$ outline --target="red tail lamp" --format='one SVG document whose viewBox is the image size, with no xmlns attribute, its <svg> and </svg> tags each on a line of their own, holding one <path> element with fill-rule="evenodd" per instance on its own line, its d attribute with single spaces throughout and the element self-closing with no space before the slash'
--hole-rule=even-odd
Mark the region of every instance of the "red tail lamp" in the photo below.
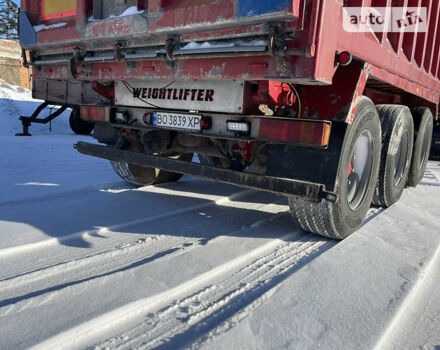
<svg viewBox="0 0 440 350">
<path fill-rule="evenodd" d="M 262 119 L 260 122 L 260 138 L 269 141 L 276 141 L 318 147 L 327 147 L 330 139 L 331 126 L 331 122 L 317 121 L 286 120 L 274 119 Z"/>
<path fill-rule="evenodd" d="M 82 107 L 81 105 L 81 119 L 88 121 L 107 121 L 107 123 L 110 119 L 110 107 L 96 106 L 87 106 L 83 105 Z"/>
<path fill-rule="evenodd" d="M 200 121 L 200 126 L 202 130 L 208 130 L 212 128 L 212 119 L 210 117 L 204 116 L 203 116 Z"/>
<path fill-rule="evenodd" d="M 352 63 L 353 58 L 350 52 L 346 51 L 342 51 L 344 52 L 337 53 L 337 63 L 342 66 L 347 66 Z"/>
</svg>

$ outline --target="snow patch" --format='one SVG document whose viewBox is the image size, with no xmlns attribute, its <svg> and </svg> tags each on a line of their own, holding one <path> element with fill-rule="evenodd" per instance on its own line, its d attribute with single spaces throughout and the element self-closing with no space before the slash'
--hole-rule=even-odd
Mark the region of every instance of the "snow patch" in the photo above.
<svg viewBox="0 0 440 350">
<path fill-rule="evenodd" d="M 45 30 L 54 29 L 64 27 L 68 24 L 65 22 L 61 22 L 63 23 L 59 23 L 48 25 L 42 24 L 34 26 L 33 29 L 34 27 L 35 32 L 39 32 Z"/>
<path fill-rule="evenodd" d="M 244 41 L 226 42 L 191 42 L 180 49 L 183 50 L 188 50 L 203 49 L 216 48 L 247 47 L 267 46 L 267 41 L 261 40 L 254 40 L 249 42 Z"/>
<path fill-rule="evenodd" d="M 20 183 L 15 185 L 22 186 L 39 186 L 54 187 L 59 186 L 59 184 L 49 183 L 32 182 L 29 182 L 25 183 Z"/>
</svg>

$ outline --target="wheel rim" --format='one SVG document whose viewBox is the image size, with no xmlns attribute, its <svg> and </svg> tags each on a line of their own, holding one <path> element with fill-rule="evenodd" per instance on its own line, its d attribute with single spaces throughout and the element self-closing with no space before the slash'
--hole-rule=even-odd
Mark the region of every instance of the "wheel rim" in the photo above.
<svg viewBox="0 0 440 350">
<path fill-rule="evenodd" d="M 368 190 L 370 182 L 373 165 L 373 138 L 371 132 L 366 130 L 359 137 L 354 148 L 349 165 L 347 181 L 347 196 L 349 207 L 353 210 L 357 209 L 361 204 Z"/>
<path fill-rule="evenodd" d="M 407 164 L 407 160 L 409 148 L 408 145 L 409 136 L 407 131 L 406 130 L 402 136 L 398 151 L 396 155 L 395 161 L 394 174 L 394 178 L 395 186 L 398 187 L 402 181 L 404 176 L 405 171 Z"/>
</svg>

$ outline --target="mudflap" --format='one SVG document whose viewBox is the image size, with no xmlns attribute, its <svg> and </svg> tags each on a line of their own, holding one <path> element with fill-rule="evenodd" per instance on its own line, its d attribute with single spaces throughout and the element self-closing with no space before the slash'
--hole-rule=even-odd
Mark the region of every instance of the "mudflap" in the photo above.
<svg viewBox="0 0 440 350">
<path fill-rule="evenodd" d="M 267 174 L 270 176 L 286 178 L 292 178 L 308 182 L 323 184 L 328 191 L 333 192 L 337 192 L 337 186 L 336 179 L 338 171 L 341 153 L 346 131 L 348 125 L 343 122 L 334 122 L 332 126 L 332 132 L 329 145 L 327 149 L 323 149 L 283 144 L 275 144 L 269 145 L 268 152 L 268 167 Z"/>
</svg>

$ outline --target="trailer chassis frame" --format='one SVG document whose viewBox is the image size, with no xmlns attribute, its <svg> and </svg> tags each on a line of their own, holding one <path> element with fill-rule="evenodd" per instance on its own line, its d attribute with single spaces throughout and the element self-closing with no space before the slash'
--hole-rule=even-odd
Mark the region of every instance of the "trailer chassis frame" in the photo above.
<svg viewBox="0 0 440 350">
<path fill-rule="evenodd" d="M 335 203 L 339 200 L 337 194 L 326 190 L 325 185 L 321 184 L 297 180 L 242 172 L 202 165 L 197 163 L 187 162 L 159 156 L 150 155 L 84 142 L 78 142 L 74 146 L 80 153 L 104 159 L 116 161 L 121 161 L 140 166 L 157 168 L 159 169 L 188 175 L 202 179 L 220 182 L 282 195 L 300 198 L 314 203 L 318 203 L 324 200 Z"/>
</svg>

